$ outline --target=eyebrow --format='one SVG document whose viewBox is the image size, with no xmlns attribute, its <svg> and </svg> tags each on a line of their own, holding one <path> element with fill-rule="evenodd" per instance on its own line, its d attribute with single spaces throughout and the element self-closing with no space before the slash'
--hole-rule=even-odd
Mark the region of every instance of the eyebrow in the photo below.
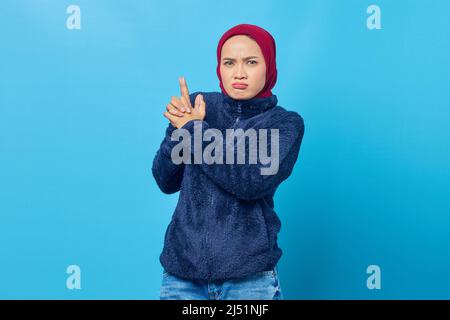
<svg viewBox="0 0 450 320">
<path fill-rule="evenodd" d="M 257 56 L 251 56 L 243 58 L 243 60 L 247 60 L 256 58 L 260 58 Z M 228 60 L 235 61 L 237 60 L 232 58 L 226 57 L 224 58 L 222 59 L 224 60 Z"/>
</svg>

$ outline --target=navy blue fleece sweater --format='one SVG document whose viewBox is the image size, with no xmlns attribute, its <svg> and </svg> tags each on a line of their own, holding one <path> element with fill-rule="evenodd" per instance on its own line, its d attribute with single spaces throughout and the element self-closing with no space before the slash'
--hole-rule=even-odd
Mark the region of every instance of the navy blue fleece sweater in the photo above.
<svg viewBox="0 0 450 320">
<path fill-rule="evenodd" d="M 246 156 L 246 164 L 226 164 L 225 151 L 223 164 L 192 163 L 173 164 L 171 157 L 172 148 L 180 141 L 171 141 L 171 135 L 175 128 L 170 124 L 153 162 L 152 173 L 160 189 L 165 193 L 170 194 L 180 191 L 178 202 L 166 231 L 160 261 L 165 270 L 182 278 L 208 280 L 226 280 L 247 276 L 260 271 L 270 270 L 276 265 L 282 254 L 282 250 L 277 246 L 277 235 L 281 227 L 281 223 L 274 209 L 273 196 L 280 183 L 290 175 L 297 159 L 304 132 L 304 123 L 302 117 L 296 112 L 288 111 L 278 105 L 276 94 L 266 98 L 254 98 L 247 100 L 236 100 L 219 92 L 196 92 L 189 95 L 193 106 L 197 94 L 201 93 L 206 103 L 206 116 L 203 121 L 193 120 L 182 126 L 194 136 L 194 124 L 201 125 L 203 132 L 209 128 L 219 129 L 225 138 L 225 129 L 279 129 L 279 168 L 276 174 L 262 176 L 260 168 L 269 166 L 260 163 L 250 164 Z"/>
</svg>

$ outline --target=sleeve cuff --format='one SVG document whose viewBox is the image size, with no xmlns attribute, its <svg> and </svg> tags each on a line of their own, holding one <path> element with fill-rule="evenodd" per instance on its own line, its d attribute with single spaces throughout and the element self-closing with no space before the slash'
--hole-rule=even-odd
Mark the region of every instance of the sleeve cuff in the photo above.
<svg viewBox="0 0 450 320">
<path fill-rule="evenodd" d="M 184 124 L 185 125 L 181 128 L 188 130 L 191 135 L 193 135 L 194 131 L 194 127 L 196 124 L 200 126 L 202 130 L 202 132 L 208 129 L 209 127 L 208 123 L 206 121 L 202 120 L 194 119 L 195 120 L 191 120 Z"/>
</svg>

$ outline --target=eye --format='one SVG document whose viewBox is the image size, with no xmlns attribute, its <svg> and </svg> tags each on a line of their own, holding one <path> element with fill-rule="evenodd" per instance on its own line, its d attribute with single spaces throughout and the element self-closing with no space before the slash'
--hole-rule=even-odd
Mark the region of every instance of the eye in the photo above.
<svg viewBox="0 0 450 320">
<path fill-rule="evenodd" d="M 257 64 L 257 61 L 255 60 L 249 60 L 248 62 L 251 64 Z"/>
<path fill-rule="evenodd" d="M 228 60 L 229 61 L 225 61 L 224 64 L 225 65 L 232 65 L 233 62 Z"/>
</svg>

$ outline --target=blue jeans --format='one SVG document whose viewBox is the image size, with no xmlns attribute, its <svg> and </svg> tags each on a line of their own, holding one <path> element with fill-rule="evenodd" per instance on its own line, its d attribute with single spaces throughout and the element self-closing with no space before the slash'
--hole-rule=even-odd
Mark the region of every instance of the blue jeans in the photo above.
<svg viewBox="0 0 450 320">
<path fill-rule="evenodd" d="M 277 267 L 272 270 L 259 272 L 253 275 L 241 278 L 223 281 L 191 280 L 180 278 L 164 270 L 163 272 L 162 283 L 160 291 L 160 299 L 163 300 L 282 300 L 283 296 L 281 290 Z"/>
</svg>

